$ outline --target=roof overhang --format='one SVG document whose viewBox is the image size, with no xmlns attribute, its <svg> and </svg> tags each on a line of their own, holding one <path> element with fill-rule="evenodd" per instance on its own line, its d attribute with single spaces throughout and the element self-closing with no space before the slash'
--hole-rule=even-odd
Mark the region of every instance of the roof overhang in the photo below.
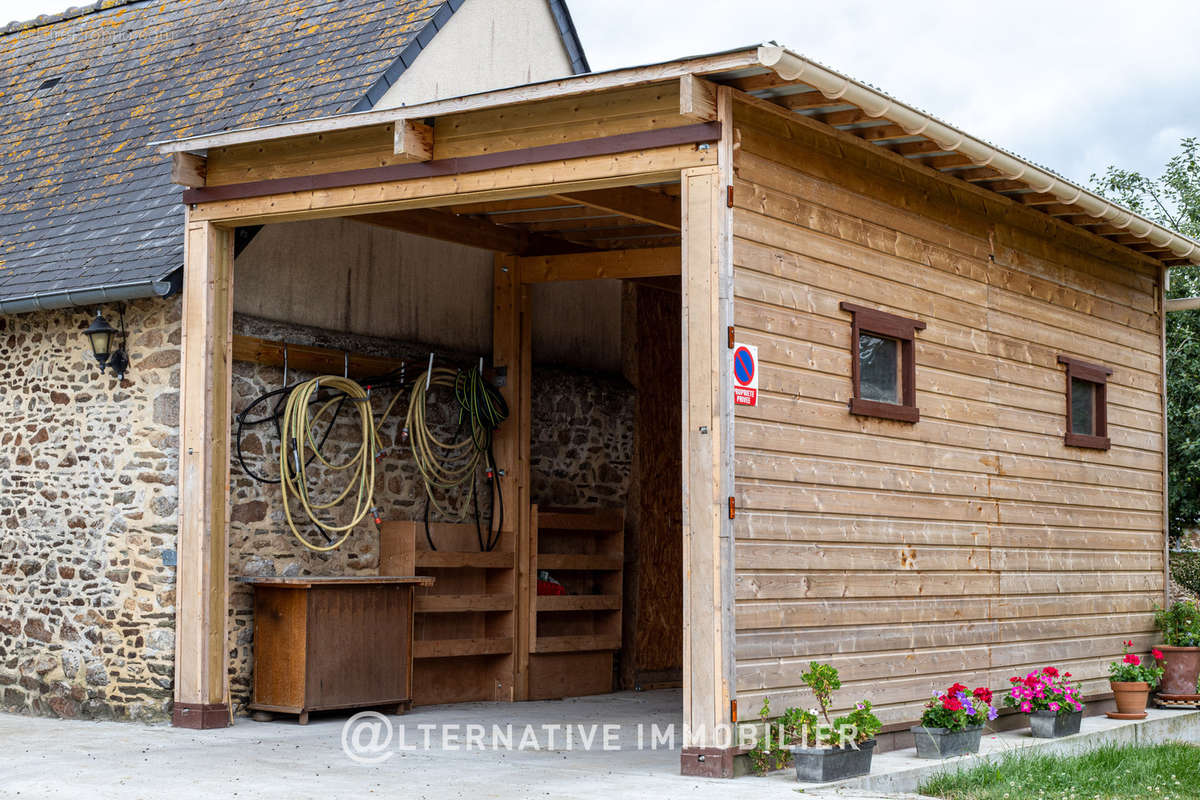
<svg viewBox="0 0 1200 800">
<path fill-rule="evenodd" d="M 972 136 L 882 92 L 773 43 L 651 65 L 594 73 L 415 105 L 211 134 L 155 143 L 163 154 L 180 152 L 205 153 L 210 149 L 378 125 L 594 92 L 599 90 L 657 83 L 692 75 L 732 86 L 895 152 L 913 161 L 991 191 L 1142 252 L 1170 266 L 1185 263 L 1200 264 L 1200 243 L 1139 215 L 1014 154 Z"/>
</svg>

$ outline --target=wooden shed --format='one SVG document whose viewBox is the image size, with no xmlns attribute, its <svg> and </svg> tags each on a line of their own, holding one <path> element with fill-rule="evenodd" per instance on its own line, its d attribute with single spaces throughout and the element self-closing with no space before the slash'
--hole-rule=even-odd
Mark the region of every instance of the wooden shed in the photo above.
<svg viewBox="0 0 1200 800">
<path fill-rule="evenodd" d="M 1095 698 L 1107 693 L 1104 664 L 1129 639 L 1148 647 L 1165 588 L 1164 285 L 1169 266 L 1200 262 L 1200 246 L 1048 172 L 781 47 L 764 46 L 400 108 L 201 136 L 160 145 L 187 191 L 176 696 L 180 705 L 207 712 L 223 704 L 227 508 L 234 228 L 347 216 L 495 251 L 492 367 L 503 370 L 512 416 L 498 434 L 497 454 L 514 508 L 504 519 L 514 602 L 497 616 L 505 700 L 545 696 L 551 656 L 597 641 L 538 644 L 536 511 L 528 501 L 531 287 L 543 282 L 618 279 L 673 290 L 679 335 L 640 341 L 638 359 L 650 369 L 680 370 L 682 394 L 662 396 L 663 418 L 674 426 L 654 473 L 680 476 L 654 488 L 651 504 L 682 516 L 683 721 L 692 729 L 681 767 L 688 774 L 730 775 L 735 748 L 717 732 L 770 699 L 774 710 L 812 704 L 799 679 L 811 659 L 834 662 L 853 697 L 869 696 L 890 731 L 911 723 L 933 690 L 957 679 L 1001 688 L 1015 672 L 1049 662 L 1071 669 Z"/>
</svg>

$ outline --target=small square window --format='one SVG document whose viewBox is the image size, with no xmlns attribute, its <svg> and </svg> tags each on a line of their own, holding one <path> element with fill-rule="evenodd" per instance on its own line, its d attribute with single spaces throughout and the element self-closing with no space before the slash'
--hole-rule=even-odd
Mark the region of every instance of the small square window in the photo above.
<svg viewBox="0 0 1200 800">
<path fill-rule="evenodd" d="M 843 301 L 839 307 L 852 315 L 851 356 L 852 396 L 849 406 L 851 414 L 915 423 L 919 420 L 915 388 L 915 332 L 926 328 L 925 323 Z"/>
<path fill-rule="evenodd" d="M 860 393 L 863 399 L 899 405 L 901 401 L 901 345 L 898 339 L 877 336 L 862 330 L 859 335 Z"/>
<path fill-rule="evenodd" d="M 1107 434 L 1107 378 L 1112 374 L 1112 370 L 1103 366 L 1081 361 L 1072 357 L 1059 355 L 1058 362 L 1067 366 L 1067 427 L 1064 439 L 1068 446 L 1107 450 L 1111 446 Z"/>
</svg>

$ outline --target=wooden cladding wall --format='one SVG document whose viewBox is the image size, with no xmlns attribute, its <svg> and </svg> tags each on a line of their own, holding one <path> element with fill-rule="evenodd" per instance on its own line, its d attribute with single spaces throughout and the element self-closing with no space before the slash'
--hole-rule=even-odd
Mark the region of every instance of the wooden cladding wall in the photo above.
<svg viewBox="0 0 1200 800">
<path fill-rule="evenodd" d="M 794 122 L 755 104 L 737 104 L 734 201 L 735 316 L 738 340 L 759 346 L 761 390 L 757 408 L 738 407 L 736 426 L 736 650 L 739 702 L 754 709 L 767 694 L 776 713 L 790 705 L 813 706 L 799 679 L 811 659 L 829 661 L 842 670 L 844 702 L 867 696 L 888 725 L 911 721 L 934 690 L 956 680 L 999 689 L 1027 669 L 1054 663 L 1083 678 L 1088 695 L 1107 692 L 1105 662 L 1120 653 L 1123 638 L 1146 652 L 1154 639 L 1151 609 L 1164 598 L 1163 453 L 1160 284 L 1154 263 L 1005 201 L 915 168 L 807 122 Z M 838 308 L 843 300 L 926 321 L 916 338 L 918 424 L 850 416 L 850 317 Z M 1065 447 L 1065 376 L 1059 353 L 1110 366 L 1110 452 Z"/>
</svg>

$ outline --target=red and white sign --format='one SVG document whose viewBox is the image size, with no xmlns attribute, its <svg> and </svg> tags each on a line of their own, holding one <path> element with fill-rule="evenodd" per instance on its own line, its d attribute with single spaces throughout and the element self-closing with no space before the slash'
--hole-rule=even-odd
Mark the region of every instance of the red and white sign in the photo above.
<svg viewBox="0 0 1200 800">
<path fill-rule="evenodd" d="M 732 360 L 734 382 L 733 387 L 735 405 L 752 406 L 757 406 L 758 384 L 758 359 L 756 346 L 739 344 L 734 345 Z"/>
</svg>

